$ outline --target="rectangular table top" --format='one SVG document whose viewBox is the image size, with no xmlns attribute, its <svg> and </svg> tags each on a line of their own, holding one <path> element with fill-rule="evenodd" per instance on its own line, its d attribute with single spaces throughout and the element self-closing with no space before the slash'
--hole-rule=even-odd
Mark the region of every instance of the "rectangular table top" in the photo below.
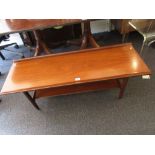
<svg viewBox="0 0 155 155">
<path fill-rule="evenodd" d="M 120 45 L 106 47 L 82 50 L 52 55 L 42 56 L 33 58 L 29 58 L 24 60 L 14 61 L 6 80 L 1 91 L 1 94 L 15 93 L 20 92 L 35 90 L 66 85 L 72 85 L 78 83 L 92 82 L 95 81 L 106 80 L 136 76 L 145 75 L 151 74 L 150 70 L 135 50 L 131 44 L 122 44 Z"/>
<path fill-rule="evenodd" d="M 82 20 L 80 19 L 1 19 L 0 22 L 0 35 L 8 34 L 13 33 L 26 31 L 35 30 L 43 29 L 57 26 L 61 26 L 70 24 L 74 24 L 82 22 Z"/>
</svg>

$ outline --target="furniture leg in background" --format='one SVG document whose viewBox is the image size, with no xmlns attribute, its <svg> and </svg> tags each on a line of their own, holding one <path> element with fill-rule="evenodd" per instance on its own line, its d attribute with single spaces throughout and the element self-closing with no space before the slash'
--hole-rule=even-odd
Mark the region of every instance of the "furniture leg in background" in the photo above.
<svg viewBox="0 0 155 155">
<path fill-rule="evenodd" d="M 126 33 L 122 34 L 122 43 L 124 43 L 128 42 L 129 33 Z"/>
<path fill-rule="evenodd" d="M 84 21 L 84 32 L 83 33 L 81 47 L 79 48 L 83 49 L 87 47 L 89 43 L 92 47 L 100 47 L 95 40 L 91 32 L 90 23 L 90 21 L 88 20 L 86 21 Z"/>
<path fill-rule="evenodd" d="M 40 30 L 36 30 L 34 31 L 33 31 L 36 41 L 36 47 L 34 56 L 36 56 L 40 55 L 40 54 L 42 51 L 46 54 L 50 54 L 51 53 L 49 49 L 43 39 L 42 40 L 41 31 Z"/>
<path fill-rule="evenodd" d="M 90 46 L 95 48 L 100 47 L 95 40 L 91 32 L 90 24 L 90 20 L 87 20 L 83 22 L 84 24 L 84 28 L 82 36 L 82 39 L 79 41 L 69 41 L 66 43 L 76 45 L 80 45 L 80 49 L 84 49 L 88 47 L 88 45 L 92 45 Z"/>
<path fill-rule="evenodd" d="M 44 40 L 42 39 L 42 35 L 40 30 L 33 30 L 35 31 L 27 32 L 20 33 L 20 35 L 23 41 L 25 47 L 26 46 L 28 47 L 30 51 L 34 51 L 34 56 L 37 56 L 42 54 L 40 53 L 50 54 L 50 50 L 49 49 L 46 45 Z"/>
<path fill-rule="evenodd" d="M 118 31 L 122 36 L 122 40 L 121 41 L 122 43 L 127 42 L 128 36 L 129 33 L 135 30 L 129 26 L 129 21 L 132 19 L 111 19 L 111 23 L 114 27 L 114 29 Z"/>
<path fill-rule="evenodd" d="M 89 45 L 91 45 L 91 47 L 99 47 L 99 45 L 98 45 L 93 37 L 92 33 L 91 32 L 90 24 L 90 20 L 85 20 L 83 21 L 81 20 L 82 23 L 84 23 L 84 28 L 81 41 L 67 41 L 68 45 L 69 44 L 79 45 L 81 50 L 82 49 L 86 48 Z M 41 55 L 41 51 L 42 52 L 46 54 L 50 54 L 51 53 L 47 45 L 46 39 L 43 37 L 44 33 L 43 31 L 39 30 L 33 30 L 33 34 L 34 38 L 36 41 L 36 45 L 34 57 L 35 56 Z M 65 40 L 64 43 L 66 42 Z M 32 47 L 31 49 L 33 49 Z M 72 33 L 73 35 L 73 32 Z"/>
</svg>

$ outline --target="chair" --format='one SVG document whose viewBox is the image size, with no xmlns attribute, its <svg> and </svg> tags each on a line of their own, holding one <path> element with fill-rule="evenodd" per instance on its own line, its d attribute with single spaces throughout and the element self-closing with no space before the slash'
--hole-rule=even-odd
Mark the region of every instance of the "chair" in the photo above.
<svg viewBox="0 0 155 155">
<path fill-rule="evenodd" d="M 154 41 L 155 43 L 155 20 L 151 19 L 134 19 L 129 21 L 129 25 L 132 27 L 142 35 L 144 39 L 143 38 L 143 42 L 140 50 L 140 53 L 141 55 L 144 48 L 145 44 L 146 45 L 150 46 Z"/>
<path fill-rule="evenodd" d="M 4 61 L 5 59 L 5 58 L 1 51 L 4 50 L 5 50 L 15 53 L 9 49 L 5 49 L 10 46 L 15 45 L 15 48 L 19 48 L 20 47 L 16 44 L 18 43 L 8 43 L 10 44 L 0 45 L 0 56 Z M 9 41 L 9 35 L 2 35 L 4 36 L 0 36 L 0 43 L 3 41 Z M 23 59 L 24 57 L 23 53 L 18 53 L 20 52 L 16 53 L 17 54 L 22 56 Z"/>
<path fill-rule="evenodd" d="M 2 101 L 0 98 L 0 103 Z M 1 77 L 1 73 L 0 71 L 0 75 Z"/>
</svg>

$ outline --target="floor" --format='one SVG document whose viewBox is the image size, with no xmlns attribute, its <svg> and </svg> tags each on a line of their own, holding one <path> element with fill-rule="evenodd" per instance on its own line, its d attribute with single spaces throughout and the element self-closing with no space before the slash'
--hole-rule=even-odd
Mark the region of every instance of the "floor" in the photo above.
<svg viewBox="0 0 155 155">
<path fill-rule="evenodd" d="M 143 54 L 143 58 L 152 71 L 152 75 L 150 80 L 145 80 L 140 77 L 131 79 L 128 84 L 125 95 L 121 100 L 117 99 L 118 95 L 118 90 L 108 90 L 93 92 L 70 95 L 45 98 L 38 100 L 38 103 L 41 108 L 41 111 L 37 111 L 21 93 L 3 96 L 1 96 L 2 101 L 0 104 L 0 134 L 44 134 L 68 134 L 82 134 L 86 135 L 91 134 L 155 134 L 155 75 L 154 77 L 155 69 L 155 45 L 153 45 L 149 48 L 145 47 Z M 7 59 L 4 61 L 0 59 L 0 69 L 2 73 L 0 77 L 0 88 L 2 86 L 12 63 L 12 59 L 20 59 L 20 56 L 4 51 L 4 54 Z M 104 33 L 96 35 L 98 39 L 98 43 L 102 46 L 113 44 L 117 44 L 121 42 L 121 35 L 116 31 L 109 33 Z M 129 36 L 128 41 L 133 43 L 134 47 L 139 51 L 142 41 L 142 37 L 137 33 L 131 33 Z M 33 54 L 26 48 L 21 45 L 19 49 L 10 48 L 13 50 L 23 52 L 27 58 Z M 79 48 L 77 47 L 64 47 L 66 46 L 53 50 L 56 52 L 60 52 Z"/>
</svg>

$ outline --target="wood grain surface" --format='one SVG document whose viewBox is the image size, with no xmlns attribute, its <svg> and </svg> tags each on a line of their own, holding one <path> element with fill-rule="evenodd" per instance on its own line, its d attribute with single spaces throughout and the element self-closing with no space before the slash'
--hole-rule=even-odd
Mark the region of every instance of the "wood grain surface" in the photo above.
<svg viewBox="0 0 155 155">
<path fill-rule="evenodd" d="M 75 51 L 66 53 L 51 55 L 25 59 L 26 60 L 15 61 L 12 66 L 5 82 L 1 91 L 1 94 L 13 93 L 48 88 L 69 85 L 73 85 L 79 83 L 84 83 L 89 82 L 106 80 L 137 76 L 151 74 L 150 70 L 141 58 L 137 53 L 131 44 L 122 44 L 120 45 L 100 48 L 88 49 L 79 51 Z"/>
<path fill-rule="evenodd" d="M 80 19 L 1 19 L 0 22 L 0 32 L 1 36 L 3 34 L 8 34 L 13 33 L 26 31 L 43 29 L 57 26 L 61 26 L 71 24 L 73 24 L 78 23 L 83 21 Z"/>
</svg>

